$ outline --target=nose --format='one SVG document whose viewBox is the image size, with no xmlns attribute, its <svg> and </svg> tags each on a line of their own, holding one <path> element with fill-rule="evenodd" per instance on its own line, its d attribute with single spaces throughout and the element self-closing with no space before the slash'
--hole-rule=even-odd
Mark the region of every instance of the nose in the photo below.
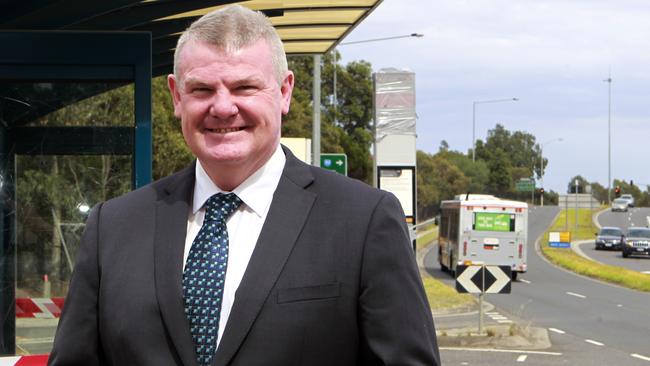
<svg viewBox="0 0 650 366">
<path fill-rule="evenodd" d="M 225 91 L 220 91 L 213 96 L 212 102 L 210 106 L 210 115 L 223 120 L 230 118 L 238 113 L 238 108 L 236 103 L 233 97 L 229 92 Z"/>
</svg>

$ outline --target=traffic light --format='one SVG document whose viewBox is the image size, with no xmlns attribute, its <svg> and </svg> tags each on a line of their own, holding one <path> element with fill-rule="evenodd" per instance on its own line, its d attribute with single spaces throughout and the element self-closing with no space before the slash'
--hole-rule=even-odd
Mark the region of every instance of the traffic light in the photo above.
<svg viewBox="0 0 650 366">
<path fill-rule="evenodd" d="M 615 189 L 615 196 L 618 197 L 619 197 L 621 193 L 621 189 L 620 186 L 616 186 Z"/>
<path fill-rule="evenodd" d="M 539 188 L 539 193 L 540 195 L 544 195 L 544 188 Z"/>
</svg>

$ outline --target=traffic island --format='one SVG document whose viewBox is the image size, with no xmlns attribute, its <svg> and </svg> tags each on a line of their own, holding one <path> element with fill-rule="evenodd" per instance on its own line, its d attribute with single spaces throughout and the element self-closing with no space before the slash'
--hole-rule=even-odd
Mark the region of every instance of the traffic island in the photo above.
<svg viewBox="0 0 650 366">
<path fill-rule="evenodd" d="M 531 350 L 546 349 L 551 347 L 551 343 L 546 329 L 537 327 L 522 327 L 516 324 L 508 325 L 496 325 L 486 326 L 484 333 L 478 334 L 476 328 L 467 328 L 441 329 L 437 331 L 438 347 L 452 347 L 504 349 L 512 349 Z"/>
</svg>

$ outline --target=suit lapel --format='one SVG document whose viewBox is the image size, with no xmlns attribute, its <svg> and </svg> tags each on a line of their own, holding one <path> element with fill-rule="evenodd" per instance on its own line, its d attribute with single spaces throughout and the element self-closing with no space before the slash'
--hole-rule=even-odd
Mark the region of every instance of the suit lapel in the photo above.
<svg viewBox="0 0 650 366">
<path fill-rule="evenodd" d="M 287 161 L 264 224 L 255 248 L 241 283 L 237 291 L 234 304 L 214 360 L 212 365 L 227 365 L 241 345 L 280 274 L 311 209 L 316 195 L 303 189 L 313 181 L 313 177 L 307 165 L 297 160 L 289 151 L 285 149 Z"/>
<path fill-rule="evenodd" d="M 197 365 L 195 353 L 187 319 L 184 312 L 181 278 L 188 213 L 190 209 L 194 184 L 194 164 L 180 172 L 174 177 L 170 177 L 171 181 L 165 189 L 156 205 L 156 221 L 154 251 L 155 275 L 155 286 L 162 317 L 170 338 L 176 349 L 184 365 L 191 366 Z"/>
</svg>

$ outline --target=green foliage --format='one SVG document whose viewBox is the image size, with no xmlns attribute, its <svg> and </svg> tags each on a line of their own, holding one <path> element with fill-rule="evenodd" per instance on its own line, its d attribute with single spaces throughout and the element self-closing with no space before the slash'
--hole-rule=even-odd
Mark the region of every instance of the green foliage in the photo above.
<svg viewBox="0 0 650 366">
<path fill-rule="evenodd" d="M 354 62 L 344 67 L 337 64 L 334 68 L 332 55 L 328 54 L 322 59 L 321 122 L 321 151 L 329 153 L 345 153 L 348 157 L 348 176 L 368 183 L 372 183 L 372 158 L 370 154 L 370 148 L 373 140 L 369 125 L 372 118 L 372 94 L 371 65 L 366 62 Z M 312 131 L 313 59 L 309 56 L 297 56 L 289 58 L 289 68 L 294 72 L 296 79 L 290 111 L 283 121 L 281 136 L 311 138 Z M 337 103 L 335 109 L 333 103 L 333 74 L 335 67 L 337 78 Z"/>
<path fill-rule="evenodd" d="M 570 193 L 585 193 L 586 189 L 586 186 L 590 184 L 589 183 L 585 178 L 580 175 L 577 175 L 570 179 L 567 186 L 567 192 Z M 578 184 L 577 188 L 576 186 L 576 180 Z"/>
<path fill-rule="evenodd" d="M 417 172 L 418 216 L 422 218 L 427 218 L 436 214 L 441 200 L 453 199 L 456 194 L 465 193 L 469 185 L 469 178 L 442 153 L 431 155 L 421 151 L 417 151 Z"/>
<path fill-rule="evenodd" d="M 509 157 L 500 147 L 493 150 L 488 150 L 487 157 L 488 155 L 488 163 L 489 175 L 488 179 L 487 192 L 498 196 L 504 192 L 510 192 L 513 186 L 512 167 Z"/>
<path fill-rule="evenodd" d="M 165 77 L 163 76 L 152 79 L 152 116 L 153 154 L 152 171 L 154 180 L 167 176 L 187 166 L 193 161 L 194 157 L 186 145 L 182 134 L 180 121 L 174 116 L 172 99 L 167 86 Z"/>
</svg>

